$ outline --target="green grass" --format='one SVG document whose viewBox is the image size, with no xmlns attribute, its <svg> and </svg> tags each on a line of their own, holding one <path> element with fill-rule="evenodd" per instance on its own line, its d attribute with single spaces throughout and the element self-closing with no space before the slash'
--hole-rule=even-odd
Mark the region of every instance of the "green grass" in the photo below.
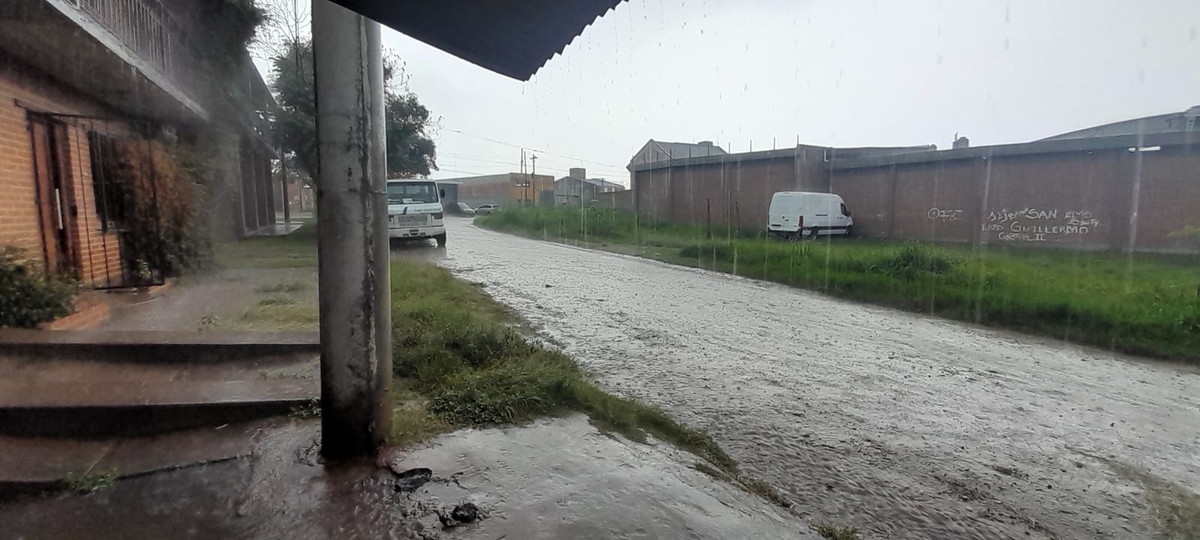
<svg viewBox="0 0 1200 540">
<path fill-rule="evenodd" d="M 576 411 L 586 413 L 599 429 L 622 434 L 633 441 L 646 442 L 650 436 L 694 453 L 722 478 L 778 504 L 788 504 L 768 483 L 748 477 L 706 432 L 680 424 L 662 410 L 638 401 L 613 395 L 599 388 L 574 360 L 561 353 L 546 348 L 532 340 L 517 315 L 484 292 L 484 285 L 457 279 L 446 270 L 426 261 L 402 259 L 391 262 L 391 289 L 394 350 L 393 423 L 389 444 L 409 445 L 457 428 L 525 423 L 539 417 Z M 233 267 L 264 267 L 263 261 L 300 261 L 309 256 L 315 266 L 315 225 L 307 224 L 301 231 L 285 237 L 262 238 L 224 245 L 219 250 L 222 264 Z M 203 327 L 233 327 L 244 329 L 317 328 L 317 306 L 294 303 L 283 294 L 264 298 L 237 319 L 227 323 L 210 316 L 199 323 Z M 284 293 L 304 289 L 303 284 L 260 288 L 258 292 Z M 293 416 L 304 417 L 314 414 L 310 406 L 293 411 Z"/>
<path fill-rule="evenodd" d="M 587 414 L 600 429 L 619 433 L 632 440 L 646 442 L 648 435 L 689 451 L 706 461 L 706 465 L 747 490 L 782 505 L 788 504 L 769 484 L 744 476 L 735 461 L 722 450 L 706 432 L 683 425 L 658 408 L 638 401 L 613 395 L 599 388 L 574 360 L 528 339 L 514 313 L 485 294 L 480 285 L 458 280 L 447 271 L 426 261 L 398 260 L 391 264 L 395 382 L 428 400 L 420 407 L 450 428 L 521 423 L 543 416 L 579 411 Z M 409 410 L 406 421 L 416 415 L 417 430 L 430 430 L 428 419 L 421 418 L 419 410 Z"/>
<path fill-rule="evenodd" d="M 215 260 L 218 266 L 229 268 L 315 268 L 317 264 L 316 249 L 316 231 L 315 220 L 305 220 L 301 228 L 285 236 L 256 237 L 234 242 L 223 243 L 215 246 Z"/>
<path fill-rule="evenodd" d="M 1137 354 L 1195 362 L 1200 360 L 1200 256 L 1132 255 L 1103 252 L 890 242 L 856 239 L 838 239 L 801 242 L 778 242 L 759 237 L 756 232 L 714 227 L 712 240 L 704 227 L 636 222 L 631 215 L 607 209 L 515 208 L 474 220 L 480 226 L 561 242 L 578 243 L 684 265 L 719 271 L 821 291 L 829 295 L 1057 338 Z"/>
<path fill-rule="evenodd" d="M 105 470 L 90 470 L 85 472 L 79 473 L 72 472 L 67 474 L 64 480 L 70 490 L 88 493 L 95 492 L 108 487 L 115 482 L 120 473 L 115 469 L 107 469 Z"/>
<path fill-rule="evenodd" d="M 1159 531 L 1158 537 L 1169 540 L 1200 540 L 1200 495 L 1180 485 L 1153 474 L 1145 469 L 1100 456 L 1085 454 L 1102 462 L 1120 477 L 1138 484 L 1143 488 L 1144 497 L 1149 506 L 1154 525 Z"/>
<path fill-rule="evenodd" d="M 261 293 L 288 293 L 301 291 L 307 289 L 308 284 L 300 281 L 291 281 L 287 282 L 260 285 L 254 288 L 254 292 Z"/>
</svg>

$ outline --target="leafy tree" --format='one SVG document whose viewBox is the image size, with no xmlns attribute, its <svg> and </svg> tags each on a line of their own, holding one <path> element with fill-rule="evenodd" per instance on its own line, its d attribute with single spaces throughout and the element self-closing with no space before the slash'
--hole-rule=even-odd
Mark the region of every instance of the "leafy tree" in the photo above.
<svg viewBox="0 0 1200 540">
<path fill-rule="evenodd" d="M 270 58 L 274 78 L 271 85 L 279 105 L 275 115 L 274 128 L 275 136 L 286 152 L 294 154 L 299 165 L 315 179 L 317 171 L 316 105 L 314 89 L 312 41 L 298 40 Z M 385 94 L 387 147 L 387 168 L 389 175 L 427 175 L 436 168 L 436 148 L 429 132 L 434 126 L 430 112 L 405 85 L 395 86 L 388 83 Z M 398 61 L 392 56 L 385 63 L 385 82 L 390 83 L 397 73 Z"/>
</svg>

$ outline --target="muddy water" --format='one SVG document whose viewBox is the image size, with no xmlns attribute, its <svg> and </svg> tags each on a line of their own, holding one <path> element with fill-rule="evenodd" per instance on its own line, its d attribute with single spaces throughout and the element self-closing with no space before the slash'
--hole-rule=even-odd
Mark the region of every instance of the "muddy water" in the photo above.
<svg viewBox="0 0 1200 540">
<path fill-rule="evenodd" d="M 1200 418 L 1199 375 L 1193 370 L 1127 358 L 1102 351 L 837 300 L 782 286 L 484 231 L 464 221 L 451 222 L 449 249 L 427 254 L 466 279 L 486 284 L 491 294 L 518 310 L 548 337 L 584 363 L 609 388 L 659 404 L 693 425 L 707 428 L 749 470 L 783 489 L 806 517 L 849 523 L 884 538 L 1151 538 L 1154 533 L 1140 488 L 1116 477 L 1090 455 L 1106 456 L 1141 467 L 1193 489 L 1200 489 Z"/>
<path fill-rule="evenodd" d="M 552 540 L 573 538 L 658 539 L 667 540 L 816 539 L 799 519 L 761 499 L 690 468 L 696 457 L 664 444 L 647 445 L 600 433 L 581 415 L 540 420 L 523 427 L 457 431 L 414 448 L 388 450 L 376 461 L 322 465 L 319 455 L 320 428 L 317 421 L 282 421 L 249 428 L 248 452 L 238 443 L 233 459 L 126 478 L 93 494 L 62 493 L 0 501 L 0 538 L 37 539 L 115 538 L 274 539 L 480 539 Z M 478 509 L 474 519 L 454 520 L 455 510 L 468 503 Z M 188 444 L 209 445 L 203 438 L 185 440 Z"/>
</svg>

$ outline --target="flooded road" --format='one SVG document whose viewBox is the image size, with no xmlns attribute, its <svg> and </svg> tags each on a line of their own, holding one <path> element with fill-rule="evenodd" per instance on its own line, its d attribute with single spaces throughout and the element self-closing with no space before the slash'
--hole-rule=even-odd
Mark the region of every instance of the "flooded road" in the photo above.
<svg viewBox="0 0 1200 540">
<path fill-rule="evenodd" d="M 1107 352 L 845 301 L 778 285 L 490 232 L 454 219 L 447 251 L 429 249 L 438 261 L 469 281 L 484 283 L 493 296 L 517 310 L 550 339 L 593 371 L 605 387 L 662 406 L 689 424 L 708 429 L 747 470 L 775 484 L 793 500 L 802 516 L 860 527 L 872 538 L 1151 538 L 1155 533 L 1141 487 L 1115 475 L 1097 456 L 1139 467 L 1193 490 L 1200 489 L 1200 400 L 1196 391 L 1200 378 L 1194 369 L 1124 358 Z"/>
</svg>

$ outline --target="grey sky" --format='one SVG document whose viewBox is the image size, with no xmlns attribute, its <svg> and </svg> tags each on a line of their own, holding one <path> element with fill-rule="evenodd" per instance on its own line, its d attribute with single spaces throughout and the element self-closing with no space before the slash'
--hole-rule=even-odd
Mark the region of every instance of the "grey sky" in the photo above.
<svg viewBox="0 0 1200 540">
<path fill-rule="evenodd" d="M 1200 4 L 1194 0 L 1131 2 L 1127 0 L 1049 1 L 846 1 L 834 0 L 754 2 L 634 0 L 603 16 L 526 84 L 499 76 L 389 30 L 383 40 L 406 60 L 411 88 L 443 123 L 438 136 L 438 178 L 518 171 L 520 149 L 480 138 L 541 150 L 537 171 L 562 176 L 568 166 L 587 166 L 589 174 L 628 184 L 625 163 L 647 139 L 690 141 L 710 139 L 735 152 L 777 146 L 803 143 L 842 146 L 934 144 L 948 148 L 955 131 L 970 137 L 973 145 L 1023 141 L 1126 118 L 1183 110 L 1200 102 Z"/>
</svg>

